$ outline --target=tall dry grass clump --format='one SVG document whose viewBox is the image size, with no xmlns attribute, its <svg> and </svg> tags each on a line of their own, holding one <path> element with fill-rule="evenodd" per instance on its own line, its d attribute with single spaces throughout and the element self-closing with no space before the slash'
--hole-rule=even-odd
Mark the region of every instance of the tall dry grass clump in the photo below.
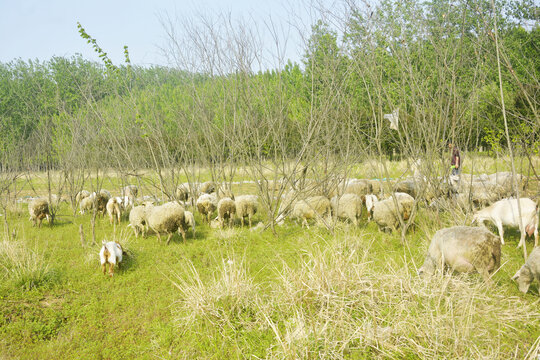
<svg viewBox="0 0 540 360">
<path fill-rule="evenodd" d="M 27 290 L 44 285 L 54 280 L 55 276 L 55 271 L 51 268 L 50 264 L 37 249 L 29 249 L 23 241 L 11 241 L 3 239 L 0 243 L 0 275 L 2 279 L 12 281 L 17 287 L 21 287 Z"/>
<path fill-rule="evenodd" d="M 268 358 L 397 358 L 415 357 L 426 358 L 475 358 L 498 359 L 521 358 L 535 349 L 524 348 L 523 343 L 516 339 L 515 345 L 506 345 L 516 332 L 516 328 L 540 328 L 540 316 L 536 303 L 531 303 L 521 297 L 509 296 L 501 286 L 486 286 L 479 276 L 462 276 L 444 274 L 422 281 L 405 266 L 398 266 L 391 259 L 381 268 L 370 261 L 370 254 L 362 239 L 344 238 L 323 249 L 317 246 L 305 254 L 300 267 L 295 269 L 286 266 L 280 274 L 280 280 L 272 299 L 272 311 L 280 313 L 265 316 L 275 334 L 276 344 L 268 350 Z"/>
<path fill-rule="evenodd" d="M 214 327 L 222 334 L 229 330 L 244 331 L 249 328 L 268 334 L 275 340 L 265 351 L 268 359 L 298 358 L 378 358 L 382 359 L 425 358 L 489 359 L 534 358 L 538 353 L 538 342 L 533 345 L 516 337 L 517 333 L 537 332 L 540 327 L 540 314 L 537 301 L 514 295 L 502 284 L 486 285 L 478 274 L 460 275 L 440 272 L 434 277 L 422 280 L 417 276 L 408 254 L 390 256 L 384 261 L 380 261 L 384 254 L 374 254 L 373 237 L 367 233 L 358 235 L 345 233 L 330 240 L 321 239 L 299 254 L 299 262 L 276 267 L 276 280 L 264 287 L 249 277 L 244 262 L 223 260 L 220 268 L 210 281 L 203 281 L 192 264 L 188 262 L 189 276 L 177 276 L 173 281 L 179 292 L 180 299 L 175 305 L 178 323 L 184 332 L 198 325 L 202 328 Z"/>
<path fill-rule="evenodd" d="M 206 322 L 215 327 L 223 334 L 227 331 L 239 327 L 248 328 L 254 326 L 254 316 L 259 308 L 260 296 L 260 291 L 259 287 L 248 274 L 243 260 L 223 259 L 221 265 L 210 280 L 205 282 L 201 278 L 198 271 L 191 262 L 186 262 L 188 278 L 175 274 L 171 280 L 179 292 L 180 299 L 175 304 L 176 321 L 182 332 L 190 330 L 200 322 Z"/>
</svg>

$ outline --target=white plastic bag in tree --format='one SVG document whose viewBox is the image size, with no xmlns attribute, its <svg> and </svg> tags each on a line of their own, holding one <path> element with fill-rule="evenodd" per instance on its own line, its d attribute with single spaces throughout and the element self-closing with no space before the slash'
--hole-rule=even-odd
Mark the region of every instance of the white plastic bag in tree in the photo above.
<svg viewBox="0 0 540 360">
<path fill-rule="evenodd" d="M 386 114 L 384 115 L 384 119 L 388 119 L 390 122 L 390 129 L 397 130 L 398 130 L 399 110 L 399 109 L 400 108 L 396 109 L 390 114 Z"/>
</svg>

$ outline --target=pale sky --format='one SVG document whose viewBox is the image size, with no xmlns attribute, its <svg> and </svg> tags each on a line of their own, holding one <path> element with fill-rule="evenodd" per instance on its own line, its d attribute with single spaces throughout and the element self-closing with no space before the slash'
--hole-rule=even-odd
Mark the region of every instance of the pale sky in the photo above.
<svg viewBox="0 0 540 360">
<path fill-rule="evenodd" d="M 256 19 L 258 24 L 263 24 L 271 16 L 274 23 L 288 28 L 292 22 L 296 26 L 309 26 L 312 20 L 311 15 L 303 15 L 291 20 L 291 3 L 296 5 L 296 1 L 246 0 L 201 0 L 197 1 L 151 0 L 94 0 L 90 1 L 68 0 L 0 0 L 0 62 L 8 62 L 17 58 L 27 61 L 31 59 L 47 60 L 54 56 L 70 57 L 76 53 L 82 54 L 84 58 L 98 61 L 97 56 L 89 44 L 81 38 L 77 30 L 77 22 L 81 23 L 86 30 L 108 54 L 115 64 L 123 64 L 123 46 L 128 45 L 132 63 L 139 65 L 167 65 L 166 60 L 158 49 L 165 44 L 165 32 L 159 20 L 160 15 L 168 14 L 173 17 L 193 17 L 195 13 L 214 14 L 221 12 L 230 12 L 232 17 L 241 16 Z M 286 51 L 287 57 L 296 62 L 300 59 L 303 48 L 297 30 L 290 30 Z M 263 34 L 265 26 L 261 25 Z"/>
</svg>

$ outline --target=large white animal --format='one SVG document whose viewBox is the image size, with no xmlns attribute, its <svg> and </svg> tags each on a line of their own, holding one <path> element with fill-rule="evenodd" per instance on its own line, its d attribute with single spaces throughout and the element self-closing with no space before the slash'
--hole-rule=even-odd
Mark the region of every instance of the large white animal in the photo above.
<svg viewBox="0 0 540 360">
<path fill-rule="evenodd" d="M 532 200 L 528 198 L 520 198 L 519 203 L 521 210 L 521 219 L 519 216 L 518 203 L 517 199 L 506 199 L 498 201 L 490 206 L 478 211 L 474 214 L 473 221 L 483 224 L 486 220 L 492 221 L 498 228 L 501 243 L 504 244 L 503 231 L 503 225 L 514 227 L 520 227 L 520 222 L 522 225 L 522 229 L 519 247 L 523 245 L 527 234 L 530 236 L 534 234 L 535 242 L 536 247 L 538 244 L 538 205 Z"/>
<path fill-rule="evenodd" d="M 244 226 L 244 220 L 247 216 L 250 228 L 252 224 L 252 218 L 258 209 L 258 196 L 254 195 L 240 195 L 235 198 L 236 210 L 236 216 L 240 218 L 242 227 Z"/>
<path fill-rule="evenodd" d="M 356 226 L 358 225 L 358 221 L 361 216 L 362 208 L 362 199 L 359 195 L 353 194 L 345 194 L 340 197 L 336 195 L 331 200 L 331 204 L 333 213 L 336 218 L 349 219 Z"/>
<path fill-rule="evenodd" d="M 411 215 L 414 205 L 414 198 L 408 194 L 396 192 L 389 198 L 375 203 L 373 207 L 373 220 L 379 226 L 379 230 L 385 230 L 389 229 L 391 231 L 395 230 L 401 225 L 400 217 L 407 221 Z M 395 207 L 397 202 L 397 208 Z"/>
<path fill-rule="evenodd" d="M 110 199 L 109 199 L 106 205 L 107 215 L 108 213 L 110 224 L 112 224 L 116 221 L 118 223 L 120 223 L 122 211 L 123 206 L 122 208 L 121 201 L 123 200 L 119 197 L 114 197 Z"/>
<path fill-rule="evenodd" d="M 184 208 L 176 202 L 171 202 L 158 206 L 152 207 L 148 215 L 148 225 L 157 235 L 159 240 L 161 241 L 160 233 L 164 233 L 168 234 L 167 243 L 168 245 L 174 232 L 177 231 L 181 234 L 184 242 L 186 241 L 186 237 L 185 230 L 187 227 L 185 220 Z"/>
<path fill-rule="evenodd" d="M 481 227 L 456 226 L 437 231 L 431 241 L 425 261 L 418 271 L 419 276 L 426 274 L 433 275 L 437 267 L 449 266 L 453 270 L 459 272 L 469 272 L 476 271 L 482 275 L 484 280 L 488 281 L 491 273 L 499 268 L 500 264 L 501 248 L 501 244 L 498 238 L 485 228 Z"/>
<path fill-rule="evenodd" d="M 103 274 L 106 274 L 106 265 L 109 264 L 109 276 L 112 277 L 114 272 L 114 267 L 119 264 L 122 260 L 123 253 L 123 249 L 119 243 L 113 241 L 107 242 L 103 240 L 101 249 L 100 254 L 100 260 L 102 268 Z"/>
<path fill-rule="evenodd" d="M 378 201 L 378 199 L 376 195 L 372 194 L 368 194 L 365 198 L 366 209 L 367 209 L 368 220 L 372 220 L 371 219 L 373 215 L 373 208 Z"/>
<path fill-rule="evenodd" d="M 148 227 L 148 216 L 154 206 L 150 201 L 142 203 L 144 204 L 135 207 L 131 210 L 129 216 L 129 220 L 130 224 L 128 226 L 132 227 L 135 233 L 135 235 L 137 238 L 140 232 L 144 237 Z"/>
<path fill-rule="evenodd" d="M 217 197 L 213 194 L 202 194 L 197 200 L 196 205 L 199 212 L 202 216 L 204 221 L 206 219 L 209 224 L 210 220 L 213 213 L 216 210 L 218 202 Z"/>
</svg>

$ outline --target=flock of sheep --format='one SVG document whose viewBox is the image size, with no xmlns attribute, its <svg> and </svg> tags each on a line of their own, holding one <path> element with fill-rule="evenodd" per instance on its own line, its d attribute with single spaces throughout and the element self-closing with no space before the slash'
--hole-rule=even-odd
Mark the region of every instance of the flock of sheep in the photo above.
<svg viewBox="0 0 540 360">
<path fill-rule="evenodd" d="M 438 200 L 450 198 L 457 206 L 482 208 L 475 212 L 473 222 L 482 225 L 486 220 L 495 223 L 499 232 L 498 238 L 483 226 L 457 226 L 440 230 L 433 236 L 424 264 L 419 270 L 420 275 L 433 274 L 436 268 L 447 266 L 458 272 L 478 271 L 487 282 L 491 273 L 500 267 L 501 247 L 504 243 L 503 226 L 518 227 L 521 231 L 520 247 L 524 245 L 526 235 L 535 235 L 535 248 L 522 267 L 513 278 L 518 282 L 520 290 L 526 292 L 533 279 L 540 281 L 540 249 L 538 245 L 538 203 L 528 198 L 513 199 L 512 173 L 501 172 L 490 175 L 472 176 L 464 173 L 458 181 L 438 182 L 446 186 L 433 186 L 421 175 L 392 184 L 392 194 L 384 199 L 383 183 L 379 180 L 353 179 L 342 180 L 332 190 L 306 197 L 297 189 L 292 189 L 281 197 L 276 224 L 282 225 L 286 217 L 297 220 L 305 227 L 314 220 L 328 224 L 337 218 L 350 220 L 356 227 L 365 206 L 369 220 L 376 222 L 380 230 L 393 231 L 411 216 L 418 198 L 422 198 L 429 206 L 437 206 Z M 135 207 L 138 190 L 134 185 L 123 187 L 120 197 L 112 197 L 108 191 L 102 189 L 98 194 L 82 190 L 76 197 L 81 213 L 94 209 L 101 214 L 108 214 L 110 222 L 120 222 L 122 213 L 129 212 L 129 225 L 134 231 L 136 236 L 146 234 L 149 229 L 153 230 L 161 241 L 161 234 L 167 234 L 167 245 L 176 231 L 186 240 L 186 232 L 191 228 L 195 237 L 195 220 L 192 212 L 186 210 L 189 204 L 196 208 L 203 220 L 211 227 L 232 226 L 235 217 L 239 218 L 243 227 L 246 217 L 250 227 L 258 208 L 258 197 L 254 195 L 233 196 L 231 191 L 213 182 L 207 182 L 200 184 L 182 184 L 176 189 L 176 200 L 156 206 L 153 201 L 143 201 Z M 105 273 L 105 264 L 110 264 L 109 273 L 112 277 L 114 265 L 121 261 L 122 248 L 113 242 L 104 243 L 99 256 Z M 39 227 L 43 219 L 50 217 L 47 199 L 36 199 L 29 204 L 30 219 Z M 523 186 L 525 178 L 518 174 L 517 183 Z"/>
</svg>

